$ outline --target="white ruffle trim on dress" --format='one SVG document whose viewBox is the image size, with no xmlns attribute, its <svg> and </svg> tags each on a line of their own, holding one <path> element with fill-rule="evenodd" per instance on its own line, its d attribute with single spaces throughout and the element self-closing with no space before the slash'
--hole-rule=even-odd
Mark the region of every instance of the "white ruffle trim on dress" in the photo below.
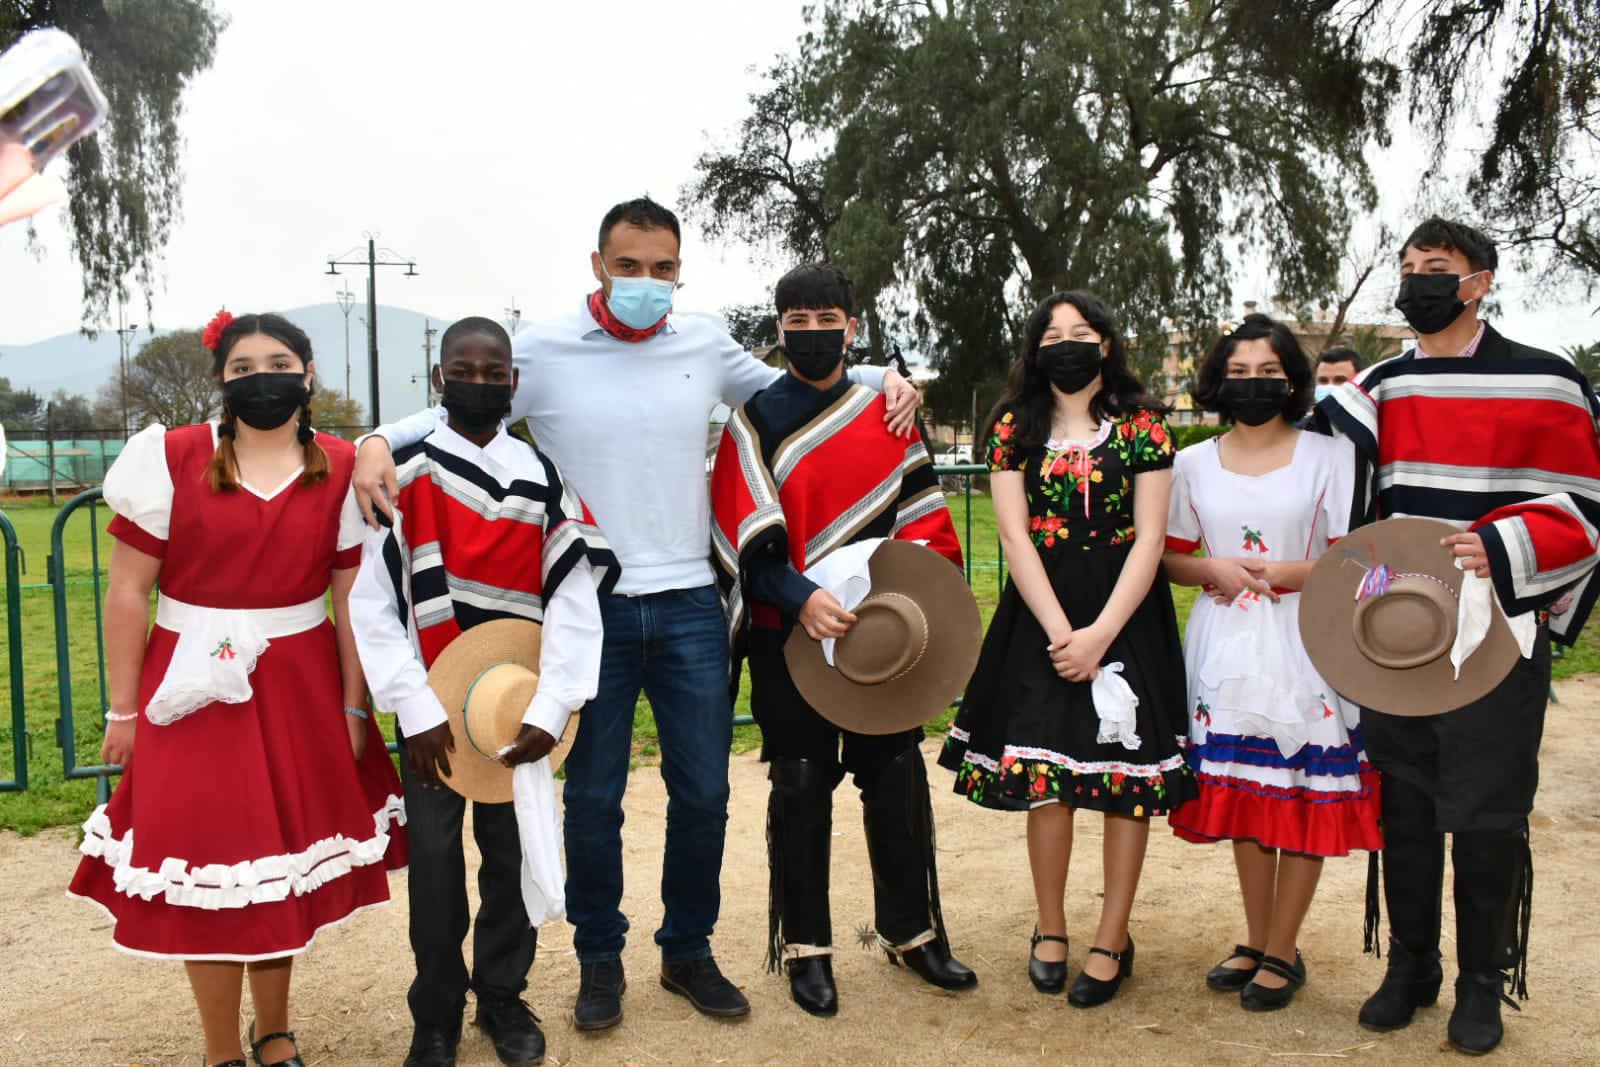
<svg viewBox="0 0 1600 1067">
<path fill-rule="evenodd" d="M 391 826 L 406 824 L 402 798 L 390 794 L 383 807 L 373 814 L 374 835 L 360 842 L 338 835 L 318 841 L 299 853 L 266 857 L 232 864 L 211 864 L 195 867 L 182 858 L 168 857 L 154 870 L 133 865 L 133 829 L 118 839 L 101 804 L 83 825 L 85 836 L 79 851 L 111 866 L 117 892 L 151 901 L 161 895 L 168 905 L 213 910 L 232 909 L 282 901 L 293 895 L 305 896 L 359 867 L 381 863 L 389 847 Z"/>
</svg>

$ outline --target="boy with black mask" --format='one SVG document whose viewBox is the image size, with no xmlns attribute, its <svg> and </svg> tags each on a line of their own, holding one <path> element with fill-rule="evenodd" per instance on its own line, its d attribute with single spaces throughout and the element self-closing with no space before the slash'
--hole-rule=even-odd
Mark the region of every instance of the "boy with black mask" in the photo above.
<svg viewBox="0 0 1600 1067">
<path fill-rule="evenodd" d="M 909 443 L 887 429 L 883 397 L 845 378 L 844 355 L 856 332 L 851 283 L 836 267 L 821 263 L 794 268 L 775 289 L 780 339 L 790 372 L 735 411 L 721 441 L 711 479 L 714 561 L 732 619 L 734 664 L 750 659 L 753 713 L 763 733 L 762 758 L 770 764 L 769 835 L 769 968 L 786 967 L 794 1000 L 813 1016 L 832 1016 L 838 1011 L 833 975 L 828 876 L 834 787 L 850 772 L 860 790 L 874 884 L 876 939 L 894 960 L 941 989 L 975 987 L 978 976 L 951 957 L 940 911 L 928 785 L 918 728 L 889 735 L 864 735 L 841 729 L 820 715 L 797 690 L 784 658 L 784 643 L 796 624 L 817 640 L 842 637 L 856 620 L 832 595 L 804 576 L 804 570 L 843 545 L 881 537 L 921 542 L 961 567 L 961 548 L 922 435 Z M 754 507 L 775 493 L 777 508 Z"/>
<path fill-rule="evenodd" d="M 1488 696 L 1441 716 L 1405 717 L 1363 709 L 1361 723 L 1372 761 L 1382 771 L 1383 881 L 1391 927 L 1387 977 L 1361 1009 L 1360 1022 L 1371 1030 L 1392 1030 L 1410 1024 L 1416 1008 L 1434 1003 L 1442 981 L 1440 954 L 1444 834 L 1451 833 L 1459 975 L 1447 1034 L 1453 1046 L 1468 1053 L 1487 1053 L 1503 1038 L 1500 1009 L 1507 969 L 1515 993 L 1524 998 L 1533 865 L 1527 827 L 1538 778 L 1538 755 L 1549 691 L 1551 639 L 1570 645 L 1578 637 L 1600 588 L 1594 577 L 1600 521 L 1600 403 L 1580 372 L 1559 356 L 1508 340 L 1479 316 L 1499 263 L 1493 242 L 1469 226 L 1434 217 L 1419 225 L 1399 251 L 1401 280 L 1396 306 L 1419 336 L 1414 349 L 1375 366 L 1318 404 L 1318 421 L 1352 440 L 1360 457 L 1355 524 L 1372 519 L 1411 516 L 1447 521 L 1463 531 L 1445 539 L 1462 569 L 1492 581 L 1499 608 L 1509 617 L 1528 615 L 1538 624 L 1531 650 Z"/>
<path fill-rule="evenodd" d="M 446 329 L 432 386 L 442 395 L 445 416 L 430 435 L 395 454 L 399 487 L 392 527 L 368 534 L 351 604 L 360 657 L 377 706 L 397 713 L 404 755 L 402 779 L 413 850 L 410 871 L 410 936 L 418 971 L 407 998 L 416 1024 L 406 1067 L 444 1067 L 453 1064 L 469 985 L 478 1000 L 477 1020 L 505 1064 L 533 1064 L 543 1059 L 546 1041 L 522 996 L 538 942 L 520 893 L 521 848 L 512 804 L 474 804 L 474 829 L 481 856 L 473 970 L 470 980 L 461 949 L 469 924 L 462 841 L 466 799 L 442 785 L 456 746 L 441 703 L 427 684 L 427 668 L 460 632 L 492 619 L 517 618 L 542 623 L 540 683 L 506 763 L 534 762 L 548 755 L 573 712 L 596 694 L 602 633 L 599 598 L 618 579 L 617 563 L 581 501 L 565 486 L 553 462 L 502 426 L 517 381 L 508 334 L 497 322 L 475 316 Z"/>
</svg>

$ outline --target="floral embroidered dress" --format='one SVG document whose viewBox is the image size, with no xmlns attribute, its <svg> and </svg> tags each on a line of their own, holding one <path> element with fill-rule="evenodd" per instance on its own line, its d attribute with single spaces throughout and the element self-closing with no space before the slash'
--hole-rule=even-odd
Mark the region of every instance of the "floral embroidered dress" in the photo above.
<svg viewBox="0 0 1600 1067">
<path fill-rule="evenodd" d="M 1181 751 L 1186 718 L 1182 651 L 1170 587 L 1159 569 L 1150 590 L 1109 648 L 1104 663 L 1122 665 L 1122 676 L 1137 697 L 1135 741 L 1102 743 L 1090 683 L 1061 679 L 1048 659 L 1046 635 L 1013 582 L 1008 581 L 990 625 L 974 675 L 940 757 L 941 765 L 956 772 L 955 791 L 986 807 L 1017 811 L 1048 802 L 1136 816 L 1165 814 L 1194 794 L 1194 784 Z M 1111 595 L 1134 541 L 1134 485 L 1138 473 L 1169 468 L 1175 455 L 1169 428 L 1157 414 L 1144 411 L 1104 422 L 1092 440 L 1049 442 L 1039 449 L 1014 448 L 1015 417 L 1003 412 L 985 446 L 985 458 L 992 471 L 1021 471 L 1028 502 L 1030 535 L 1061 605 L 1075 629 L 1093 624 Z"/>
<path fill-rule="evenodd" d="M 337 643 L 323 603 L 333 571 L 358 565 L 363 526 L 348 493 L 355 453 L 350 443 L 318 434 L 332 470 L 317 484 L 301 485 L 298 474 L 281 486 L 214 492 L 206 476 L 217 443 L 214 424 L 165 429 L 154 425 L 132 438 L 105 478 L 104 497 L 115 514 L 109 530 L 119 541 L 160 561 L 157 618 L 148 640 L 140 683 L 134 754 L 108 804 L 97 808 L 84 825 L 83 856 L 68 893 L 97 903 L 113 917 L 113 946 L 137 956 L 250 962 L 304 951 L 319 930 L 389 899 L 386 871 L 404 867 L 406 848 L 398 777 L 375 723 L 368 720 L 365 756 L 356 761 L 348 739 Z M 258 648 L 254 666 L 230 702 L 207 702 L 205 659 L 216 658 L 218 671 L 246 664 Z M 188 699 L 163 700 L 178 681 L 188 688 Z M 198 656 L 185 652 L 198 637 Z"/>
<path fill-rule="evenodd" d="M 1175 833 L 1191 842 L 1248 839 L 1267 847 L 1320 856 L 1342 856 L 1354 849 L 1380 849 L 1378 780 L 1362 746 L 1358 708 L 1340 699 L 1318 674 L 1304 651 L 1299 632 L 1299 593 L 1280 589 L 1277 602 L 1249 592 L 1226 606 L 1202 594 L 1189 619 L 1185 650 L 1189 691 L 1188 756 L 1200 784 L 1199 797 L 1171 815 Z M 1216 438 L 1186 449 L 1176 458 L 1167 541 L 1173 551 L 1270 561 L 1315 560 L 1348 531 L 1356 458 L 1348 440 L 1301 433 L 1290 464 L 1257 477 L 1226 470 Z"/>
</svg>

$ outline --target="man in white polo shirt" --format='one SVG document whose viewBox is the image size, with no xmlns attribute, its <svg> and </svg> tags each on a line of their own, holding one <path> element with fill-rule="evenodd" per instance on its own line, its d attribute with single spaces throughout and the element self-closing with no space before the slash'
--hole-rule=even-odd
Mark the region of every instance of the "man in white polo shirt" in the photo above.
<svg viewBox="0 0 1600 1067">
<path fill-rule="evenodd" d="M 782 374 L 755 359 L 711 320 L 670 314 L 681 268 L 679 222 L 669 210 L 647 198 L 616 205 L 603 219 L 591 267 L 600 286 L 573 315 L 527 328 L 514 339 L 515 359 L 520 375 L 510 421 L 526 417 L 539 443 L 589 505 L 622 564 L 615 593 L 602 599 L 605 639 L 598 696 L 584 710 L 568 762 L 564 792 L 568 914 L 582 971 L 574 1018 L 579 1029 L 600 1031 L 620 1023 L 626 919 L 622 913 L 621 805 L 630 761 L 634 710 L 641 688 L 650 699 L 659 735 L 662 773 L 669 795 L 662 887 L 664 919 L 654 938 L 662 951 L 661 984 L 710 1016 L 733 1018 L 749 1014 L 748 1000 L 719 972 L 708 943 L 720 908 L 720 877 L 727 813 L 731 712 L 726 626 L 710 563 L 710 518 L 705 461 L 709 416 L 718 402 L 737 407 Z M 412 444 L 437 424 L 437 414 L 429 410 L 382 429 L 362 445 L 354 481 L 363 507 L 393 490 L 394 470 L 389 448 Z M 891 428 L 912 434 L 918 395 L 897 373 L 856 367 L 850 377 L 886 393 Z"/>
</svg>

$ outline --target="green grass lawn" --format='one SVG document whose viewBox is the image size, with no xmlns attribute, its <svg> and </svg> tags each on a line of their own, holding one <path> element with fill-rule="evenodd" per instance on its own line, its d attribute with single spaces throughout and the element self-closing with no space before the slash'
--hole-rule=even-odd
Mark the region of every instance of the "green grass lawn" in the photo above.
<svg viewBox="0 0 1600 1067">
<path fill-rule="evenodd" d="M 31 749 L 27 792 L 0 794 L 0 827 L 27 833 L 80 821 L 95 804 L 95 782 L 63 780 L 61 751 L 55 737 L 60 701 L 52 591 L 47 584 L 46 560 L 56 511 L 40 500 L 6 506 L 5 513 L 15 527 L 26 558 L 20 590 L 25 710 Z M 103 709 L 95 626 L 94 541 L 87 507 L 75 514 L 65 532 L 64 545 L 71 690 L 76 711 L 74 732 L 79 766 L 98 764 Z M 994 517 L 987 496 L 973 495 L 970 522 L 963 494 L 950 497 L 954 520 L 968 552 L 971 583 L 986 626 L 1005 580 Z M 1600 635 L 1590 626 L 1580 641 L 1554 668 L 1557 679 L 1600 670 Z M 635 719 L 635 763 L 650 763 L 658 756 L 659 743 L 648 701 L 641 698 Z M 12 778 L 15 735 L 9 714 L 0 723 L 0 778 Z M 743 752 L 759 747 L 759 731 L 753 726 L 739 726 L 734 730 L 734 751 Z M 0 627 L 0 693 L 10 694 L 10 674 L 7 633 Z M 1185 620 L 1194 600 L 1194 589 L 1174 587 L 1180 620 Z M 748 678 L 741 686 L 735 710 L 737 715 L 749 715 Z M 99 567 L 105 567 L 112 539 L 102 534 L 99 540 Z M 941 731 L 954 715 L 949 711 L 929 726 L 930 732 Z M 111 515 L 101 506 L 95 515 L 102 532 Z M 392 732 L 392 722 L 384 723 L 386 735 Z"/>
</svg>

